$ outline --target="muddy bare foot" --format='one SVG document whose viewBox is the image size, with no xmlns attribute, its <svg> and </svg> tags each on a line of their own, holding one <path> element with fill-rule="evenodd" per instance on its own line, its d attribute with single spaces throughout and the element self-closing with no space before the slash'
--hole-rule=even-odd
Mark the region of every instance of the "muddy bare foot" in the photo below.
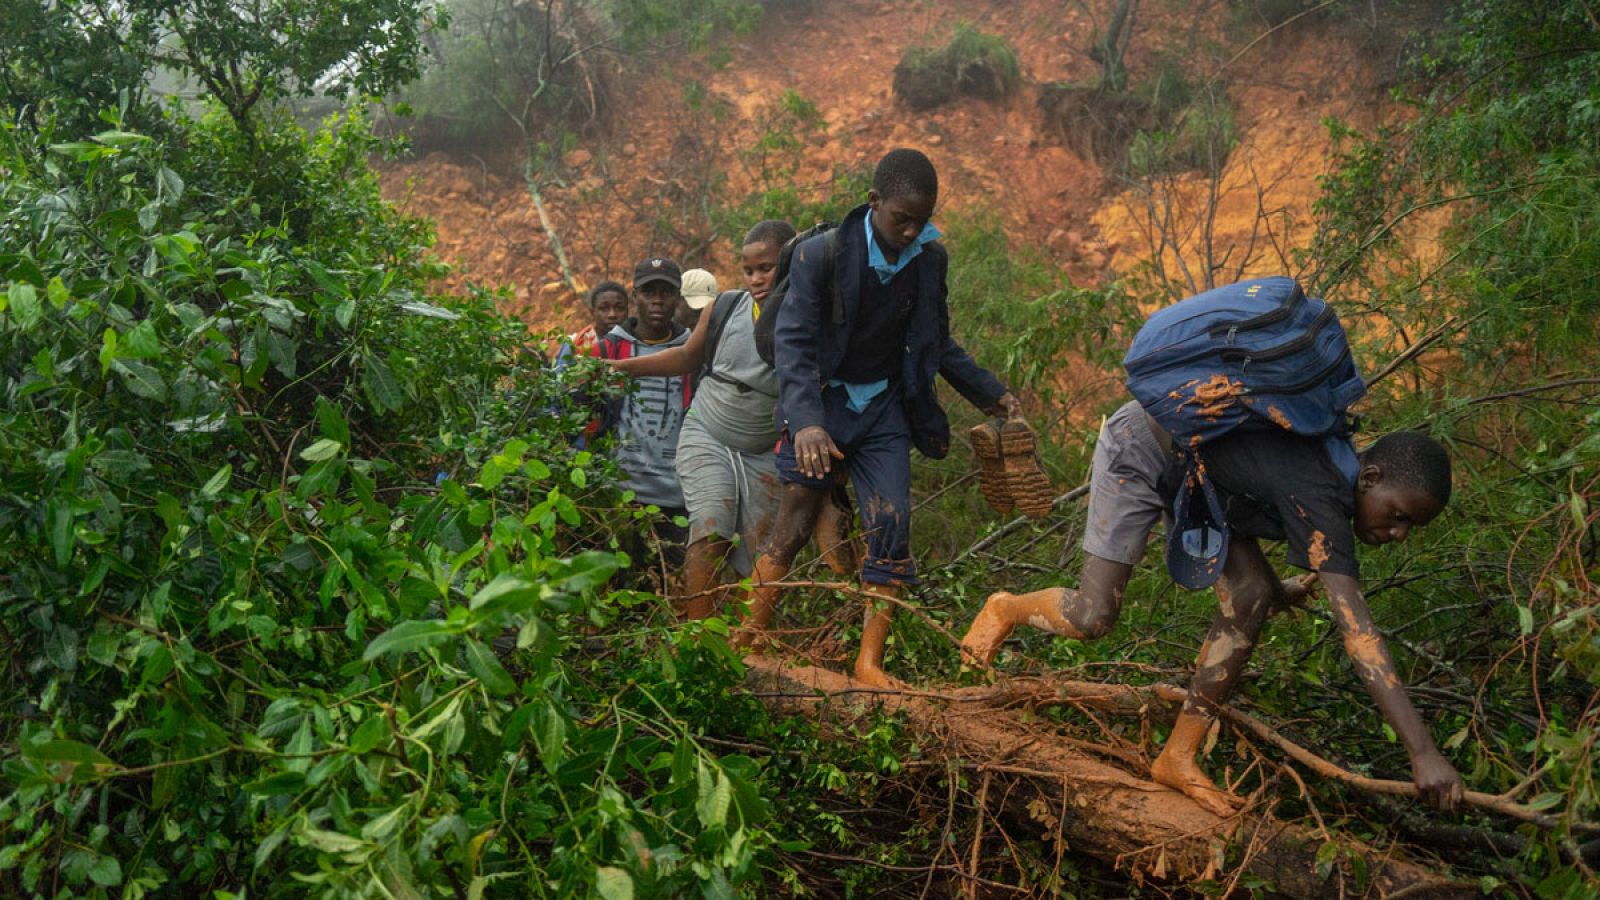
<svg viewBox="0 0 1600 900">
<path fill-rule="evenodd" d="M 1242 801 L 1237 797 L 1218 788 L 1193 761 L 1183 762 L 1171 754 L 1163 753 L 1151 765 L 1151 779 L 1157 783 L 1185 794 L 1206 810 L 1219 817 L 1233 816 Z"/>
<path fill-rule="evenodd" d="M 1001 645 L 1013 629 L 1000 608 L 1011 599 L 1010 593 L 998 592 L 990 595 L 983 608 L 973 622 L 962 641 L 961 650 L 963 662 L 987 667 L 991 664 Z"/>
<path fill-rule="evenodd" d="M 854 680 L 874 688 L 889 690 L 910 690 L 909 685 L 887 674 L 882 668 L 858 662 L 854 669 Z"/>
</svg>

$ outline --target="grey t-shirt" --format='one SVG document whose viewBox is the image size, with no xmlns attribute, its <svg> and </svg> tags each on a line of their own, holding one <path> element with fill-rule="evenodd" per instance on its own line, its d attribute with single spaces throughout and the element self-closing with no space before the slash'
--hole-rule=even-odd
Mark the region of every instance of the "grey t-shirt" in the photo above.
<svg viewBox="0 0 1600 900">
<path fill-rule="evenodd" d="M 751 294 L 745 291 L 737 300 L 716 346 L 710 374 L 698 385 L 689 414 L 697 419 L 710 435 L 728 447 L 746 453 L 773 451 L 778 438 L 774 417 L 774 407 L 778 391 L 778 374 L 757 353 L 754 334 L 756 308 Z"/>
<path fill-rule="evenodd" d="M 685 505 L 675 466 L 676 449 L 689 393 L 686 387 L 686 376 L 638 378 L 638 389 L 623 400 L 616 425 L 615 457 L 618 467 L 627 475 L 624 486 L 633 490 L 638 503 L 677 509 Z M 686 330 L 659 344 L 647 344 L 632 335 L 624 325 L 615 326 L 608 337 L 632 343 L 631 356 L 647 356 L 686 342 L 688 334 Z"/>
</svg>

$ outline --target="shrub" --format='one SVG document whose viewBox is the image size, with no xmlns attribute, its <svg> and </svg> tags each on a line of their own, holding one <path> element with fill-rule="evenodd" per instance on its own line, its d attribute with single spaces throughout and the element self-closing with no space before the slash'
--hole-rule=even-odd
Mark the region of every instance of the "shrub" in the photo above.
<svg viewBox="0 0 1600 900">
<path fill-rule="evenodd" d="M 1171 127 L 1137 133 L 1129 145 L 1127 163 L 1129 173 L 1138 178 L 1146 179 L 1188 171 L 1197 171 L 1211 177 L 1218 177 L 1223 172 L 1229 155 L 1240 140 L 1231 105 L 1221 91 L 1205 91 L 1182 108 Z"/>
<path fill-rule="evenodd" d="M 966 22 L 958 25 L 948 42 L 941 49 L 915 45 L 907 49 L 895 69 L 893 87 L 895 95 L 913 109 L 929 109 L 946 103 L 959 94 L 997 101 L 1012 93 L 1020 83 L 1020 68 L 1015 50 L 1004 37 L 979 31 Z"/>
<path fill-rule="evenodd" d="M 592 648 L 584 629 L 647 614 L 643 596 L 607 587 L 643 514 L 622 503 L 606 460 L 571 444 L 590 412 L 568 398 L 607 391 L 600 366 L 546 370 L 521 325 L 494 312 L 488 296 L 428 296 L 427 230 L 387 209 L 364 162 L 373 144 L 357 119 L 310 138 L 285 121 L 258 121 L 250 138 L 216 114 L 200 122 L 172 121 L 173 145 L 121 128 L 47 147 L 36 135 L 10 127 L 0 143 L 0 395 L 0 633 L 13 660 L 0 683 L 8 715 L 0 725 L 8 793 L 0 803 L 0 894 L 144 895 L 148 893 L 364 896 L 499 892 L 511 895 L 719 892 L 757 875 L 766 809 L 753 760 L 709 754 L 689 721 L 759 716 L 755 700 L 726 700 L 739 668 L 713 623 L 646 640 L 637 629 L 613 629 Z"/>
</svg>

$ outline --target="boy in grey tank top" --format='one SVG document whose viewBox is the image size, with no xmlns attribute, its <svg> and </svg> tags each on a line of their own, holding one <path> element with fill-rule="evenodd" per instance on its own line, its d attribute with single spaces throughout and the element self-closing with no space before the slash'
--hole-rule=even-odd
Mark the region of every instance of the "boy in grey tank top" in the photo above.
<svg viewBox="0 0 1600 900">
<path fill-rule="evenodd" d="M 788 223 L 770 219 L 756 225 L 744 239 L 741 263 L 748 291 L 707 305 L 685 345 L 650 356 L 612 362 L 617 368 L 639 377 L 685 374 L 701 371 L 708 352 L 713 356 L 708 372 L 700 381 L 679 435 L 675 462 L 690 522 L 689 545 L 685 560 L 683 616 L 701 619 L 720 611 L 722 598 L 716 589 L 726 562 L 742 577 L 750 575 L 755 549 L 764 538 L 778 506 L 779 486 L 774 451 L 778 438 L 773 412 L 777 393 L 777 375 L 755 350 L 754 325 L 759 306 L 770 288 L 779 250 L 796 232 Z M 818 546 L 833 567 L 853 572 L 857 565 L 846 537 L 852 515 L 837 503 L 829 503 L 815 530 Z M 733 303 L 714 347 L 710 347 L 709 327 L 720 303 Z"/>
</svg>

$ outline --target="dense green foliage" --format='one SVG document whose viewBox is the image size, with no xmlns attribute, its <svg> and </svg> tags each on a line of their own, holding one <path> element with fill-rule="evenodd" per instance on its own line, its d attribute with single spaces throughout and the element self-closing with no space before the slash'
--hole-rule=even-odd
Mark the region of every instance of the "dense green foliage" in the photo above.
<svg viewBox="0 0 1600 900">
<path fill-rule="evenodd" d="M 615 539 L 631 528 L 599 459 L 568 444 L 586 415 L 560 412 L 584 370 L 557 377 L 540 371 L 519 327 L 495 315 L 482 298 L 433 303 L 422 294 L 421 229 L 385 210 L 365 169 L 360 123 L 350 123 L 273 157 L 278 176 L 303 182 L 312 204 L 301 236 L 261 220 L 230 122 L 173 123 L 189 141 L 182 148 L 119 129 L 47 148 L 21 131 L 7 134 L 4 332 L 4 615 L 9 654 L 6 774 L 15 790 L 0 808 L 14 839 L 1 862 L 12 892 L 83 893 L 121 885 L 131 896 L 166 885 L 346 894 L 446 891 L 514 879 L 516 894 L 704 883 L 710 890 L 747 876 L 760 841 L 745 830 L 766 807 L 751 785 L 754 763 L 708 755 L 676 719 L 689 706 L 706 714 L 736 671 L 721 640 L 694 629 L 665 645 L 584 647 L 585 628 L 638 618 L 635 595 L 600 591 L 620 562 Z"/>
<path fill-rule="evenodd" d="M 925 752 L 888 717 L 849 732 L 773 716 L 746 692 L 721 621 L 679 626 L 622 570 L 648 515 L 623 501 L 604 456 L 573 445 L 589 414 L 575 399 L 620 388 L 591 365 L 549 370 L 490 294 L 433 296 L 428 227 L 382 204 L 366 160 L 384 148 L 357 116 L 303 132 L 275 104 L 319 86 L 387 90 L 414 70 L 423 33 L 414 6 L 372 4 L 338 26 L 314 5 L 268 4 L 270 29 L 231 6 L 189 13 L 179 45 L 154 40 L 169 10 L 12 4 L 36 40 L 8 31 L 0 48 L 0 392 L 0 645 L 4 645 L 0 891 L 8 896 L 660 896 L 958 890 L 946 861 L 981 821 L 971 769 Z M 1443 325 L 1433 350 L 1380 382 L 1368 412 L 1371 431 L 1423 426 L 1448 441 L 1457 461 L 1457 495 L 1447 515 L 1403 546 L 1364 554 L 1363 572 L 1374 613 L 1436 738 L 1475 790 L 1508 791 L 1566 821 L 1596 819 L 1600 610 L 1600 404 L 1595 403 L 1600 126 L 1596 23 L 1584 4 L 1467 3 L 1410 121 L 1370 137 L 1339 127 L 1340 165 L 1326 180 L 1306 280 L 1338 302 L 1368 371 Z M 938 214 L 950 248 L 953 327 L 966 346 L 1023 394 L 1051 444 L 1046 462 L 1061 493 L 1082 482 L 1099 414 L 1119 401 L 1113 367 L 1140 308 L 1163 298 L 1127 284 L 1078 289 L 1040 256 L 1016 250 L 996 216 L 948 195 Z M 910 681 L 948 683 L 960 666 L 952 644 L 987 591 L 1071 583 L 1082 520 L 1077 508 L 973 547 L 997 523 L 966 484 L 972 465 L 959 444 L 949 460 L 918 465 L 916 538 L 925 579 L 898 623 L 889 665 Z M 1594 835 L 1523 827 L 1469 813 L 1454 825 L 1311 778 L 1303 792 L 1227 734 L 1206 761 L 1277 801 L 1275 814 L 1435 850 L 1454 876 L 1502 896 L 1594 897 Z M 1346 665 L 1333 624 L 1315 611 L 1273 622 L 1239 702 L 1355 770 L 1407 779 L 1405 757 Z M 1118 629 L 1095 644 L 1028 635 L 1009 645 L 1000 666 L 1131 682 L 1184 679 L 1215 601 L 1175 591 L 1155 564 L 1140 570 Z M 707 227 L 728 236 L 767 216 L 836 219 L 863 196 L 865 173 L 839 167 L 820 185 L 796 184 L 804 149 L 823 127 L 816 107 L 795 92 L 779 98 L 734 155 L 758 189 L 723 201 Z M 1180 124 L 1146 133 L 1146 176 L 1177 177 L 1172 153 L 1190 116 L 1231 147 L 1232 116 L 1178 75 L 1157 73 L 1145 98 Z M 1123 893 L 1053 845 L 1021 835 L 981 871 L 1040 890 Z M 818 661 L 845 660 L 859 631 L 852 595 L 809 590 L 786 601 L 781 621 Z M 704 6 L 623 3 L 590 21 L 664 45 L 705 41 Z M 533 99 L 537 130 L 594 112 L 574 78 L 542 89 L 536 79 L 505 87 L 505 102 Z M 1058 709 L 1038 713 L 1042 725 L 1148 752 L 1161 729 Z M 195 117 L 152 104 L 143 77 L 173 66 L 211 95 Z M 977 414 L 949 396 L 958 431 Z M 374 27 L 398 38 L 378 52 Z M 538 18 L 512 23 L 534 40 Z"/>
<path fill-rule="evenodd" d="M 711 754 L 692 723 L 764 721 L 753 701 L 726 700 L 739 668 L 714 626 L 667 632 L 644 628 L 655 606 L 613 579 L 643 512 L 621 503 L 605 460 L 570 443 L 590 414 L 570 398 L 611 390 L 591 366 L 548 371 L 520 325 L 495 313 L 490 296 L 428 297 L 427 226 L 395 214 L 380 199 L 366 158 L 380 147 L 356 118 L 308 134 L 263 106 L 193 119 L 128 103 L 107 108 L 96 131 L 45 103 L 29 125 L 6 127 L 0 147 L 0 359 L 0 467 L 0 615 L 9 663 L 3 686 L 6 796 L 0 802 L 0 883 L 8 896 L 241 893 L 409 896 L 458 892 L 530 895 L 729 893 L 771 841 L 755 761 Z M 298 69 L 284 61 L 259 81 L 267 99 L 287 93 Z"/>
</svg>

